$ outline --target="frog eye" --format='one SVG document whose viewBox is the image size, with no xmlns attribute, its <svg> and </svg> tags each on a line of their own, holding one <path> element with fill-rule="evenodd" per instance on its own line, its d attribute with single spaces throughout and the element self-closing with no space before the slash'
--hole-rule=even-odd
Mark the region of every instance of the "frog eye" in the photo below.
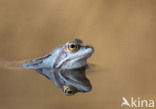
<svg viewBox="0 0 156 109">
<path fill-rule="evenodd" d="M 76 52 L 79 48 L 79 45 L 78 44 L 74 42 L 70 42 L 69 44 L 68 42 L 68 50 L 72 52 Z"/>
<path fill-rule="evenodd" d="M 73 87 L 64 86 L 64 93 L 67 95 L 73 95 L 76 91 L 77 90 Z"/>
</svg>

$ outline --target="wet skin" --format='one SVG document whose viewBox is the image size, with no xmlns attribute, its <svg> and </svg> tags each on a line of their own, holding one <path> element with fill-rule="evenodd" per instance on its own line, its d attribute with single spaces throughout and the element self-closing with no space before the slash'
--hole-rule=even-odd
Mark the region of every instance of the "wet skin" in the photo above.
<svg viewBox="0 0 156 109">
<path fill-rule="evenodd" d="M 87 78 L 85 74 L 87 63 L 87 59 L 91 56 L 94 51 L 93 47 L 88 45 L 84 45 L 82 41 L 79 39 L 75 39 L 73 40 L 68 42 L 64 45 L 54 49 L 49 54 L 38 59 L 35 59 L 25 63 L 23 66 L 24 68 L 33 69 L 37 71 L 39 73 L 43 75 L 53 82 L 55 86 L 59 88 L 63 91 L 65 95 L 73 95 L 78 92 L 88 92 L 91 90 L 91 86 L 90 82 Z"/>
</svg>

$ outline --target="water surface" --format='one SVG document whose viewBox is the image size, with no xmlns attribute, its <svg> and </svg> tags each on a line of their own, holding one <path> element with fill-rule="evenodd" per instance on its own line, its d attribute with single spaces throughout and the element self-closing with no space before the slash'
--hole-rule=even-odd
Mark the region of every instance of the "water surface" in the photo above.
<svg viewBox="0 0 156 109">
<path fill-rule="evenodd" d="M 20 69 L 16 70 L 10 69 L 0 68 L 0 108 L 3 109 L 68 109 L 113 109 L 120 109 L 122 97 L 140 97 L 143 99 L 156 99 L 156 78 L 155 80 L 156 72 L 156 30 L 155 32 L 156 24 L 155 20 L 156 18 L 156 2 L 151 0 L 149 1 L 145 0 L 137 1 L 132 0 L 128 1 L 99 0 L 95 1 L 91 0 L 83 0 L 73 1 L 69 0 L 65 1 L 61 0 L 38 0 L 40 1 L 32 0 L 16 0 L 12 1 L 8 0 L 0 0 L 0 59 L 11 61 L 30 59 L 42 56 L 44 55 L 54 48 L 74 38 L 80 38 L 87 44 L 93 45 L 95 48 L 95 53 L 89 60 L 89 62 L 97 64 L 100 69 L 95 72 L 91 72 L 87 74 L 93 86 L 93 90 L 89 93 L 83 94 L 76 94 L 75 96 L 69 97 L 64 96 L 51 82 L 44 77 L 31 70 L 24 70 Z"/>
</svg>

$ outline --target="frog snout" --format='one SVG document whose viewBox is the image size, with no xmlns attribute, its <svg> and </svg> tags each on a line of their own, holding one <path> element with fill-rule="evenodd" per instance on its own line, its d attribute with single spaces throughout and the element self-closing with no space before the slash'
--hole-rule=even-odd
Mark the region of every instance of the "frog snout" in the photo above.
<svg viewBox="0 0 156 109">
<path fill-rule="evenodd" d="M 91 49 L 92 52 L 94 52 L 94 48 L 92 46 L 88 45 L 86 45 L 85 48 L 87 49 Z"/>
</svg>

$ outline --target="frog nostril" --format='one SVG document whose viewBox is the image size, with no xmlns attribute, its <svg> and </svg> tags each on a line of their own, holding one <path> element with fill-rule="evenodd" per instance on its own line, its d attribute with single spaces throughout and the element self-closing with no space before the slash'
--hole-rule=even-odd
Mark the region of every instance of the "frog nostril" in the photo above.
<svg viewBox="0 0 156 109">
<path fill-rule="evenodd" d="M 85 48 L 90 48 L 90 46 L 88 45 L 86 45 Z"/>
<path fill-rule="evenodd" d="M 85 48 L 92 48 L 93 50 L 93 47 L 89 45 L 86 45 Z"/>
</svg>

